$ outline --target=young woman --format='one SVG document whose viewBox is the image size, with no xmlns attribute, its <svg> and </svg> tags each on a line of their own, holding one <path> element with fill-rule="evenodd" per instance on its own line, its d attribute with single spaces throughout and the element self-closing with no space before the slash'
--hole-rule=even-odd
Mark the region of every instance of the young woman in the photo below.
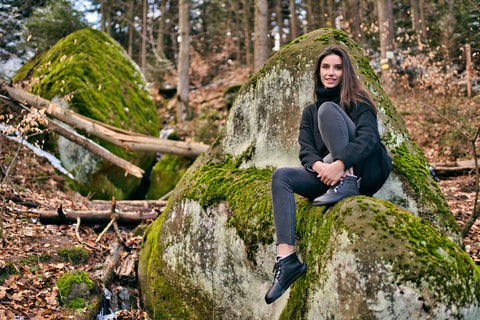
<svg viewBox="0 0 480 320">
<path fill-rule="evenodd" d="M 307 265 L 300 262 L 295 252 L 295 232 L 296 210 L 294 193 L 312 199 L 314 205 L 329 205 L 347 197 L 363 194 L 371 196 L 383 185 L 391 171 L 391 161 L 380 139 L 377 125 L 376 108 L 372 99 L 355 74 L 352 64 L 347 54 L 342 48 L 336 46 L 326 48 L 318 57 L 314 72 L 314 91 L 315 103 L 306 107 L 302 115 L 299 137 L 300 149 L 299 156 L 303 167 L 291 168 L 280 168 L 274 171 L 272 177 L 272 201 L 277 240 L 277 258 L 274 268 L 274 282 L 264 298 L 269 305 L 283 294 L 296 279 L 306 272 Z"/>
</svg>

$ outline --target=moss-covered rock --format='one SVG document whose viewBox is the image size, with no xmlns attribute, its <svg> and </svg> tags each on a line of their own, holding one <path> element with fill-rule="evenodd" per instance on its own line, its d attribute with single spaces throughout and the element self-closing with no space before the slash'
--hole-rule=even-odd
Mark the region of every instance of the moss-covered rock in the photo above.
<svg viewBox="0 0 480 320">
<path fill-rule="evenodd" d="M 205 319 L 213 315 L 228 319 L 326 319 L 334 317 L 344 319 L 442 319 L 459 318 L 474 319 L 479 316 L 479 270 L 463 250 L 458 228 L 438 187 L 429 174 L 424 154 L 410 139 L 405 126 L 358 46 L 339 30 L 322 29 L 300 37 L 271 57 L 260 71 L 245 83 L 236 98 L 222 133 L 210 150 L 198 158 L 180 180 L 163 214 L 145 233 L 139 264 L 139 280 L 146 308 L 155 319 L 174 318 Z M 327 211 L 325 207 L 314 207 L 305 199 L 297 197 L 297 222 L 298 252 L 308 264 L 307 274 L 296 282 L 290 291 L 270 306 L 265 305 L 264 295 L 270 285 L 276 249 L 271 202 L 271 173 L 275 167 L 300 165 L 298 158 L 298 128 L 303 108 L 313 101 L 312 71 L 318 54 L 329 44 L 338 44 L 345 48 L 351 57 L 360 78 L 372 92 L 377 103 L 379 130 L 394 162 L 393 171 L 385 186 L 376 194 L 377 199 L 360 196 L 343 200 Z"/>
<path fill-rule="evenodd" d="M 180 156 L 165 154 L 154 166 L 150 175 L 150 187 L 147 193 L 146 199 L 158 199 L 174 189 L 177 183 L 190 165 L 193 163 L 192 159 Z"/>
<path fill-rule="evenodd" d="M 57 287 L 59 291 L 59 296 L 60 304 L 67 307 L 72 308 L 83 308 L 88 306 L 90 294 L 93 289 L 93 283 L 88 276 L 88 274 L 83 271 L 73 270 L 68 272 L 61 276 L 57 282 Z"/>
<path fill-rule="evenodd" d="M 16 82 L 28 80 L 30 91 L 89 117 L 120 128 L 144 134 L 157 136 L 159 127 L 156 108 L 142 73 L 118 43 L 104 33 L 91 29 L 83 29 L 63 38 L 51 49 L 35 56 L 20 69 L 14 79 Z M 131 176 L 125 177 L 124 170 L 116 167 L 62 137 L 59 137 L 57 151 L 65 168 L 73 172 L 78 184 L 79 189 L 84 195 L 89 193 L 96 198 L 110 198 L 114 196 L 118 199 L 126 198 L 138 185 L 141 179 Z M 93 139 L 114 153 L 145 169 L 152 163 L 154 154 L 132 153 L 98 139 Z"/>
</svg>

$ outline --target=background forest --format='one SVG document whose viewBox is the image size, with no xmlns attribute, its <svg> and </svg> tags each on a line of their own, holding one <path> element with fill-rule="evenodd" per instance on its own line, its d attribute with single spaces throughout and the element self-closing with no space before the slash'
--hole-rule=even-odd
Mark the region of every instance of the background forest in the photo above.
<svg viewBox="0 0 480 320">
<path fill-rule="evenodd" d="M 94 0 L 90 1 L 44 0 L 2 0 L 0 6 L 0 58 L 2 65 L 1 72 L 3 78 L 11 77 L 17 66 L 38 51 L 46 50 L 61 38 L 78 29 L 90 26 L 104 31 L 118 41 L 142 70 L 149 81 L 162 83 L 168 75 L 176 74 L 181 56 L 179 51 L 181 38 L 181 13 L 187 16 L 189 29 L 184 31 L 190 41 L 190 83 L 197 86 L 209 84 L 214 76 L 228 69 L 245 66 L 251 73 L 258 70 L 268 57 L 281 46 L 292 41 L 297 37 L 318 28 L 329 27 L 340 28 L 353 37 L 365 51 L 374 67 L 379 73 L 388 66 L 394 70 L 396 89 L 418 87 L 422 85 L 448 93 L 461 81 L 465 81 L 466 59 L 465 46 L 470 45 L 472 64 L 477 72 L 480 46 L 480 5 L 473 0 L 404 0 L 400 1 L 384 0 L 216 0 Z M 456 83 L 445 84 L 432 82 L 432 73 L 444 75 Z M 187 6 L 189 10 L 179 10 Z"/>
</svg>

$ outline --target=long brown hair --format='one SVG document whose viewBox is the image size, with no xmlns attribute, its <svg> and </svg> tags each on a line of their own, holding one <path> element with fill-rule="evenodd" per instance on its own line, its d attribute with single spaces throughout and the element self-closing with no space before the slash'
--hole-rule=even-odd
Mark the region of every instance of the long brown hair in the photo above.
<svg viewBox="0 0 480 320">
<path fill-rule="evenodd" d="M 355 74 L 351 61 L 345 50 L 338 46 L 330 46 L 325 49 L 322 52 L 318 57 L 314 71 L 314 97 L 316 101 L 316 97 L 315 90 L 319 87 L 323 87 L 320 76 L 320 70 L 323 59 L 327 56 L 334 54 L 341 58 L 343 71 L 342 79 L 340 84 L 341 88 L 340 93 L 340 104 L 342 108 L 348 112 L 351 112 L 351 108 L 360 102 L 366 102 L 370 104 L 376 113 L 376 106 L 369 92 L 362 84 Z"/>
</svg>

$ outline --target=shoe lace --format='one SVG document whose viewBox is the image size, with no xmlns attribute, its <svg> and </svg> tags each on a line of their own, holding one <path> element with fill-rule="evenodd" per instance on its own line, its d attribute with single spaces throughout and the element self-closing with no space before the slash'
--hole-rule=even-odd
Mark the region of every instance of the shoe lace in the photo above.
<svg viewBox="0 0 480 320">
<path fill-rule="evenodd" d="M 343 182 L 343 180 L 340 180 L 342 181 L 338 181 L 340 182 L 336 184 L 333 188 L 333 192 L 337 193 L 339 188 L 342 186 Z"/>
<path fill-rule="evenodd" d="M 279 262 L 277 262 L 279 261 L 275 262 L 273 269 L 274 275 L 275 273 L 274 277 L 274 281 L 278 279 L 280 275 Z"/>
</svg>

